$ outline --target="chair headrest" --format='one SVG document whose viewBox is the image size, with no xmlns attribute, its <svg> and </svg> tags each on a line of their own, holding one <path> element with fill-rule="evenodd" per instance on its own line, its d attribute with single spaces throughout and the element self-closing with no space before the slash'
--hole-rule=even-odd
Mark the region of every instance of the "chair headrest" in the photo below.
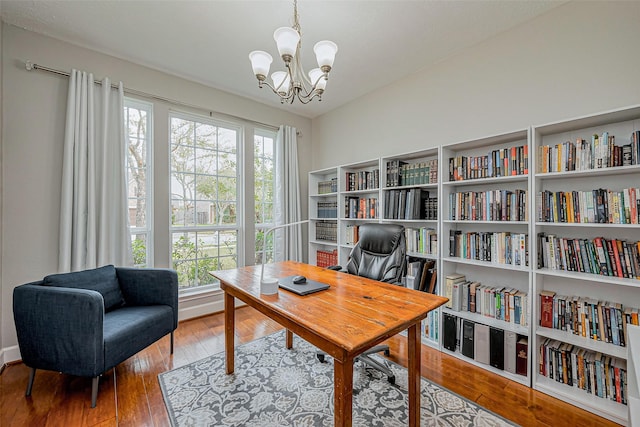
<svg viewBox="0 0 640 427">
<path fill-rule="evenodd" d="M 358 244 L 362 250 L 371 253 L 384 255 L 392 253 L 398 246 L 401 238 L 404 234 L 404 226 L 397 224 L 389 224 L 370 223 L 359 226 L 359 239 Z"/>
</svg>

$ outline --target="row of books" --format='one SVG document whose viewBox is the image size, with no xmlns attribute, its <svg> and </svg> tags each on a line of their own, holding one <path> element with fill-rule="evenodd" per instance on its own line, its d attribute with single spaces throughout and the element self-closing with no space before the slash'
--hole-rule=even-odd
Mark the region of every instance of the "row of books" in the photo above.
<svg viewBox="0 0 640 427">
<path fill-rule="evenodd" d="M 326 250 L 316 250 L 316 265 L 319 267 L 326 267 L 338 265 L 338 254 L 336 249 L 330 251 Z"/>
<path fill-rule="evenodd" d="M 449 220 L 455 220 L 490 221 L 528 221 L 528 211 L 527 206 L 528 194 L 528 190 L 517 189 L 515 190 L 494 190 L 474 192 L 474 191 L 451 193 L 449 196 Z"/>
<path fill-rule="evenodd" d="M 541 222 L 588 223 L 639 224 L 640 220 L 640 187 L 632 187 L 617 191 L 606 189 L 596 189 L 588 191 L 580 191 L 558 192 L 545 191 L 537 193 L 537 220 Z"/>
<path fill-rule="evenodd" d="M 506 322 L 523 326 L 528 326 L 528 293 L 513 288 L 484 285 L 477 281 L 467 280 L 465 276 L 456 272 L 445 277 L 445 296 L 450 299 L 445 305 L 455 311 L 471 312 Z"/>
<path fill-rule="evenodd" d="M 337 209 L 338 201 L 317 201 L 317 218 L 337 218 Z"/>
<path fill-rule="evenodd" d="M 619 346 L 626 346 L 627 340 L 627 325 L 638 325 L 638 308 L 624 307 L 622 303 L 600 301 L 584 297 L 556 295 L 555 291 L 545 290 L 540 292 L 540 326 L 560 330 L 569 331 L 576 335 L 595 340 L 609 343 Z"/>
<path fill-rule="evenodd" d="M 337 222 L 331 221 L 319 221 L 315 223 L 315 236 L 316 240 L 319 240 L 331 242 L 337 242 Z"/>
<path fill-rule="evenodd" d="M 552 269 L 587 273 L 615 277 L 636 279 L 640 280 L 640 241 L 634 242 L 629 242 L 619 239 L 606 239 L 602 237 L 597 237 L 593 239 L 566 238 L 538 233 L 538 266 Z"/>
<path fill-rule="evenodd" d="M 426 318 L 422 323 L 423 326 L 422 331 L 423 336 L 428 339 L 435 342 L 439 342 L 439 316 L 438 311 L 429 312 Z"/>
<path fill-rule="evenodd" d="M 443 347 L 453 352 L 459 351 L 463 355 L 480 363 L 490 365 L 497 369 L 520 375 L 527 376 L 528 370 L 528 338 L 515 333 L 457 317 L 446 312 L 443 317 Z"/>
<path fill-rule="evenodd" d="M 493 150 L 486 155 L 476 156 L 457 156 L 449 159 L 449 181 L 457 181 L 484 178 L 523 175 L 527 175 L 529 166 L 528 151 L 528 145 L 515 146 L 501 149 Z"/>
<path fill-rule="evenodd" d="M 407 252 L 412 253 L 417 253 L 436 256 L 438 255 L 438 238 L 437 231 L 434 229 L 425 227 L 415 228 L 405 227 L 405 239 Z"/>
<path fill-rule="evenodd" d="M 518 266 L 524 266 L 528 265 L 528 235 L 524 233 L 500 232 L 468 232 L 464 233 L 460 230 L 450 230 L 449 237 L 450 241 L 449 250 L 449 256 L 488 262 Z"/>
<path fill-rule="evenodd" d="M 359 240 L 359 225 L 355 225 L 349 224 L 345 226 L 345 244 L 350 245 L 355 245 Z"/>
<path fill-rule="evenodd" d="M 404 283 L 407 288 L 435 294 L 437 293 L 437 270 L 434 260 L 429 260 L 407 256 L 406 263 L 406 274 L 404 279 Z"/>
<path fill-rule="evenodd" d="M 422 162 L 410 163 L 398 160 L 391 160 L 387 162 L 387 167 L 386 172 L 387 176 L 386 181 L 386 187 L 392 187 L 429 184 L 438 183 L 438 162 L 436 158 Z"/>
<path fill-rule="evenodd" d="M 378 198 L 373 198 L 345 197 L 345 218 L 352 219 L 373 219 L 378 218 Z"/>
<path fill-rule="evenodd" d="M 322 194 L 335 193 L 338 191 L 337 188 L 338 187 L 337 178 L 332 178 L 331 180 L 318 182 L 317 187 L 318 194 Z"/>
<path fill-rule="evenodd" d="M 553 145 L 543 145 L 538 148 L 538 154 L 539 160 L 538 173 L 590 170 L 604 168 L 635 165 L 640 164 L 640 131 L 635 130 L 631 135 L 629 143 L 622 145 L 616 145 L 614 136 L 604 131 L 602 135 L 593 134 L 590 140 L 579 138 L 574 142 L 570 141 Z"/>
<path fill-rule="evenodd" d="M 437 214 L 438 208 L 437 197 L 429 197 L 429 191 L 415 188 L 404 190 L 389 190 L 384 192 L 385 201 L 384 216 L 385 219 L 394 219 L 415 220 L 420 219 L 433 220 L 437 220 Z"/>
<path fill-rule="evenodd" d="M 351 191 L 364 190 L 379 189 L 379 169 L 373 169 L 375 170 L 368 171 L 346 172 L 346 186 L 345 191 Z"/>
<path fill-rule="evenodd" d="M 550 339 L 546 339 L 539 347 L 539 374 L 597 397 L 610 400 L 627 406 L 627 373 L 626 364 L 624 360 L 585 349 L 566 343 Z"/>
</svg>

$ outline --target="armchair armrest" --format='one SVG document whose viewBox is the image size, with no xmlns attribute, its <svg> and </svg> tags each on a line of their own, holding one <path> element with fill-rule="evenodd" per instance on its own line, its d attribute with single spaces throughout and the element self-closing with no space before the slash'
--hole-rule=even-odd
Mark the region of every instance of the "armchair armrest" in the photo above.
<svg viewBox="0 0 640 427">
<path fill-rule="evenodd" d="M 103 333 L 104 304 L 102 295 L 96 291 L 83 289 L 45 286 L 36 282 L 15 287 L 13 295 L 13 310 L 18 341 L 23 362 L 29 367 L 57 371 L 73 375 L 94 377 L 102 373 L 104 364 Z"/>
<path fill-rule="evenodd" d="M 138 268 L 116 267 L 116 272 L 122 292 L 124 296 L 126 304 L 132 306 L 156 305 L 161 304 L 171 306 L 174 313 L 174 327 L 177 327 L 178 317 L 178 278 L 176 270 L 155 268 Z"/>
</svg>

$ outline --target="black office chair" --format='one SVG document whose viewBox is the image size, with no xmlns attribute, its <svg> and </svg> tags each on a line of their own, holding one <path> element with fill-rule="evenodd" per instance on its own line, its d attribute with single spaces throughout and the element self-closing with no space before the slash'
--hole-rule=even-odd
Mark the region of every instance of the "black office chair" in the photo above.
<svg viewBox="0 0 640 427">
<path fill-rule="evenodd" d="M 404 226 L 396 224 L 367 223 L 359 226 L 359 240 L 350 253 L 346 269 L 348 273 L 388 283 L 400 284 L 405 272 L 405 264 L 406 246 Z M 379 345 L 367 350 L 356 358 L 386 374 L 391 385 L 395 383 L 395 377 L 389 368 L 368 356 L 372 354 L 382 352 L 389 357 L 389 347 L 385 345 Z M 326 353 L 318 352 L 317 357 L 321 362 L 325 361 Z M 342 270 L 341 266 L 332 266 L 331 269 Z"/>
</svg>

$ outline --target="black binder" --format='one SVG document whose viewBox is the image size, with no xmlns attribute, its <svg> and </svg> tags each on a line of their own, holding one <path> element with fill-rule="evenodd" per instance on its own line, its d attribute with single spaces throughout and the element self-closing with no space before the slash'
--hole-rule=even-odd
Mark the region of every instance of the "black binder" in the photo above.
<svg viewBox="0 0 640 427">
<path fill-rule="evenodd" d="M 463 355 L 472 359 L 474 358 L 474 322 L 465 319 L 463 322 L 463 336 L 462 347 L 461 351 Z"/>
<path fill-rule="evenodd" d="M 456 350 L 457 326 L 456 327 L 457 320 L 455 316 L 445 313 L 444 316 L 444 325 L 443 323 L 444 330 L 443 345 L 447 350 L 454 351 Z"/>
<path fill-rule="evenodd" d="M 490 327 L 490 365 L 498 369 L 503 370 L 504 368 L 504 330 L 496 328 Z"/>
</svg>

